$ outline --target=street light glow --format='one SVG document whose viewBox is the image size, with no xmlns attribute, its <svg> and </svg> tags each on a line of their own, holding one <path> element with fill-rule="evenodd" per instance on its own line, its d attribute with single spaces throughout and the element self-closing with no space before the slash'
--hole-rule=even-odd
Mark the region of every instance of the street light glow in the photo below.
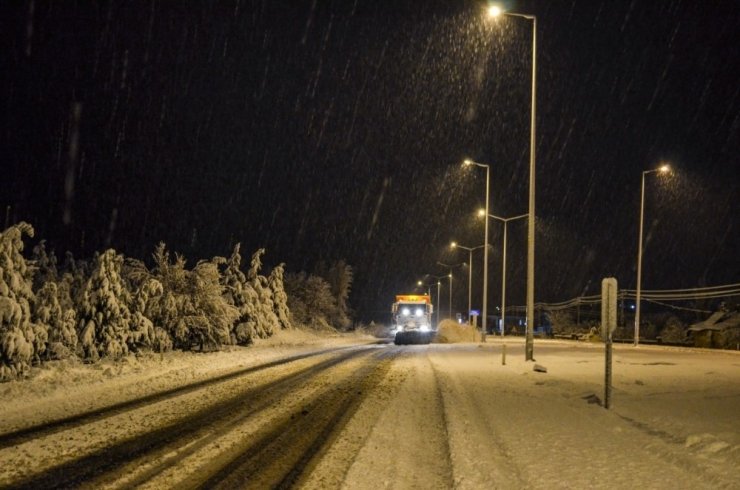
<svg viewBox="0 0 740 490">
<path fill-rule="evenodd" d="M 454 241 L 452 241 L 450 245 L 451 248 L 453 249 L 457 247 L 457 243 Z"/>
<path fill-rule="evenodd" d="M 486 213 L 485 209 L 481 208 L 482 209 L 479 209 L 477 213 L 478 217 L 483 217 L 487 214 Z"/>
<path fill-rule="evenodd" d="M 660 172 L 662 173 L 666 173 L 670 171 L 670 165 L 666 164 L 663 164 L 659 169 Z"/>
<path fill-rule="evenodd" d="M 469 159 L 465 159 L 463 162 L 463 164 L 464 166 L 468 166 L 473 164 L 472 160 Z"/>
<path fill-rule="evenodd" d="M 489 7 L 488 6 L 487 12 L 489 17 L 491 18 L 495 18 L 501 15 L 502 14 L 502 10 L 499 6 L 493 5 Z"/>
</svg>

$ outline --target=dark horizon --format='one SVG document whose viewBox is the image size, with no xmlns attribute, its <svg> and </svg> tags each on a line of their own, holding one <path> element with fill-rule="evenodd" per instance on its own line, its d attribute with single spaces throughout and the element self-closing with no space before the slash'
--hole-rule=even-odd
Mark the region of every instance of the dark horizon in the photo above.
<svg viewBox="0 0 740 490">
<path fill-rule="evenodd" d="M 82 258 L 111 246 L 125 255 L 148 260 L 158 241 L 185 255 L 191 267 L 200 259 L 227 255 L 238 241 L 245 256 L 265 246 L 267 267 L 285 262 L 288 271 L 312 270 L 318 261 L 346 260 L 356 271 L 350 303 L 361 319 L 385 320 L 395 293 L 411 292 L 420 276 L 447 272 L 435 263 L 468 261 L 468 252 L 450 253 L 450 239 L 469 247 L 483 244 L 483 228 L 473 213 L 484 204 L 485 171 L 460 167 L 466 157 L 491 165 L 491 212 L 504 217 L 527 213 L 531 23 L 514 17 L 491 22 L 483 18 L 484 1 L 391 2 L 314 2 L 224 2 L 193 5 L 138 3 L 89 5 L 31 1 L 0 6 L 5 69 L 0 84 L 5 109 L 0 144 L 4 177 L 0 186 L 6 222 L 28 221 L 37 229 L 33 244 L 44 238 L 61 259 L 67 249 Z M 641 173 L 668 161 L 675 171 L 669 176 L 646 176 L 643 289 L 687 288 L 740 282 L 738 251 L 738 157 L 740 150 L 740 9 L 737 2 L 534 1 L 507 2 L 513 10 L 538 16 L 536 301 L 552 302 L 598 292 L 603 276 L 616 276 L 622 288 L 635 288 Z M 509 224 L 507 304 L 524 305 L 527 226 L 522 222 Z M 489 312 L 499 303 L 501 225 L 491 221 Z M 467 307 L 467 277 L 457 272 L 454 303 L 460 312 Z M 474 255 L 474 306 L 480 299 L 482 253 Z"/>
</svg>

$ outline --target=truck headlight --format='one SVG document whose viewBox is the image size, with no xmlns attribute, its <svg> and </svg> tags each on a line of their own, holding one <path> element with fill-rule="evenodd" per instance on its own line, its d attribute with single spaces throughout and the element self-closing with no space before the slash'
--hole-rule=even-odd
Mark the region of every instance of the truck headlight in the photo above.
<svg viewBox="0 0 740 490">
<path fill-rule="evenodd" d="M 415 316 L 418 317 L 424 316 L 423 315 L 423 310 L 421 308 L 417 308 L 415 312 Z"/>
<path fill-rule="evenodd" d="M 403 308 L 402 311 L 402 315 L 404 316 L 408 316 L 410 315 L 410 311 L 409 308 Z"/>
<path fill-rule="evenodd" d="M 425 324 L 420 326 L 420 331 L 423 332 L 429 332 L 430 330 L 430 326 Z"/>
</svg>

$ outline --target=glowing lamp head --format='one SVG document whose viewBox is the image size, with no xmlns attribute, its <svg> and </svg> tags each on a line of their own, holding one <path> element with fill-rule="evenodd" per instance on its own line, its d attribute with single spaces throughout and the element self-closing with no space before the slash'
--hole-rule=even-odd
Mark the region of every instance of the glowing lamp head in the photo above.
<svg viewBox="0 0 740 490">
<path fill-rule="evenodd" d="M 457 247 L 457 243 L 454 241 L 452 241 L 450 245 L 450 248 L 455 249 Z"/>
<path fill-rule="evenodd" d="M 473 164 L 472 160 L 469 159 L 465 159 L 463 162 L 463 164 L 464 166 L 468 166 Z"/>
<path fill-rule="evenodd" d="M 420 286 L 422 285 L 422 281 L 418 280 L 420 281 L 417 281 L 417 285 Z"/>
<path fill-rule="evenodd" d="M 503 13 L 501 8 L 499 6 L 493 5 L 488 7 L 487 12 L 489 18 L 494 18 L 498 17 Z"/>
<path fill-rule="evenodd" d="M 659 171 L 664 174 L 670 172 L 670 166 L 667 164 L 663 164 L 660 168 L 659 166 Z"/>
<path fill-rule="evenodd" d="M 478 217 L 484 217 L 486 213 L 485 209 L 479 209 L 477 213 Z"/>
</svg>

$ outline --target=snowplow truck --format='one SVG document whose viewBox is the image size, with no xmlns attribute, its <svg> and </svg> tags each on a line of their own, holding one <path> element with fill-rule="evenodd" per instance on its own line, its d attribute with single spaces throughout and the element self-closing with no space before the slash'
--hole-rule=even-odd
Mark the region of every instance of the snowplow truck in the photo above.
<svg viewBox="0 0 740 490">
<path fill-rule="evenodd" d="M 394 335 L 394 342 L 397 345 L 408 344 L 429 344 L 433 338 L 436 332 L 432 329 L 432 320 L 433 306 L 429 295 L 397 295 L 396 300 L 392 306 L 392 324 Z"/>
</svg>

